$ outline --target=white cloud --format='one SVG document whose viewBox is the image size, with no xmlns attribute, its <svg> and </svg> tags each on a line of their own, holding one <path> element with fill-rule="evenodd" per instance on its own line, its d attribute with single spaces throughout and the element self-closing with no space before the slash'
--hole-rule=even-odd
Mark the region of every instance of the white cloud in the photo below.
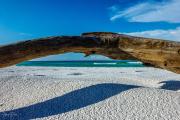
<svg viewBox="0 0 180 120">
<path fill-rule="evenodd" d="M 125 18 L 129 20 L 127 21 L 134 22 L 160 22 L 160 21 L 172 23 L 180 23 L 180 0 L 167 0 L 169 1 L 158 3 L 160 2 L 148 2 L 137 4 L 124 10 L 125 11 L 119 11 L 117 10 L 115 14 L 109 19 L 112 21 L 113 21 L 120 18 Z"/>
<path fill-rule="evenodd" d="M 161 29 L 157 30 L 145 31 L 137 32 L 125 33 L 123 34 L 127 34 L 129 35 L 143 37 L 152 38 L 163 39 L 168 40 L 179 41 L 180 43 L 180 27 L 179 27 L 175 29 L 165 30 L 159 30 Z"/>
</svg>

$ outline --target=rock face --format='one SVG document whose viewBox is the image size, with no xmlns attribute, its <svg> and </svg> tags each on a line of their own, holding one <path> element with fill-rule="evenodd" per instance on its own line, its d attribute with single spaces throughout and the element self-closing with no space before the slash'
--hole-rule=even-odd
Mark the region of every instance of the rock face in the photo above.
<svg viewBox="0 0 180 120">
<path fill-rule="evenodd" d="M 93 54 L 100 54 L 114 59 L 127 60 L 125 59 L 137 60 L 141 61 L 146 64 L 165 69 L 178 73 L 180 73 L 180 42 L 164 41 L 164 40 L 144 38 L 140 37 L 136 37 L 119 34 L 106 32 L 94 32 L 92 33 L 85 33 L 80 36 L 67 36 L 51 37 L 38 39 L 34 40 L 30 40 L 14 44 L 3 46 L 0 47 L 0 67 L 5 67 L 13 65 L 23 61 L 30 60 L 35 58 L 42 57 L 54 54 L 60 54 L 68 52 L 76 52 L 85 53 L 87 56 Z"/>
</svg>

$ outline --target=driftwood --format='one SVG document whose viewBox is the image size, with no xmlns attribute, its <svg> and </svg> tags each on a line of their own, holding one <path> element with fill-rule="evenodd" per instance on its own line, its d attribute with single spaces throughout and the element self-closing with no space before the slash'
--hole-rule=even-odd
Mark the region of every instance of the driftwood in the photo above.
<svg viewBox="0 0 180 120">
<path fill-rule="evenodd" d="M 80 36 L 61 36 L 44 38 L 26 41 L 8 45 L 4 46 L 0 46 L 0 68 L 10 66 L 24 61 L 55 54 L 60 54 L 68 52 L 72 52 L 85 53 L 87 56 L 93 54 L 100 54 L 109 57 L 113 59 L 126 60 L 126 59 L 130 60 L 137 60 L 141 61 L 145 64 L 169 70 L 180 74 L 180 42 L 167 41 L 158 39 L 153 39 L 138 37 L 134 37 L 120 34 L 105 32 L 95 32 L 93 33 L 85 33 Z"/>
</svg>

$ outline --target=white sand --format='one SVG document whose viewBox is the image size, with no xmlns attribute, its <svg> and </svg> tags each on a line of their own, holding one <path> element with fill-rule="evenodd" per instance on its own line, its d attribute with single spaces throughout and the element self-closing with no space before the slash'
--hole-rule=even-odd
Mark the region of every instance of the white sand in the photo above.
<svg viewBox="0 0 180 120">
<path fill-rule="evenodd" d="M 0 69 L 0 120 L 7 119 L 18 119 L 22 120 L 31 119 L 45 119 L 76 120 L 180 120 L 180 91 L 180 75 L 156 68 L 69 68 L 47 67 L 13 67 Z"/>
</svg>

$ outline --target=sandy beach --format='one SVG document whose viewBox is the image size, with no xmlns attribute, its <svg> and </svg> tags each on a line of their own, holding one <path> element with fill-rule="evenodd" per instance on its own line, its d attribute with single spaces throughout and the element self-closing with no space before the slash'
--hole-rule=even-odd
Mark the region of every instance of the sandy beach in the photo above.
<svg viewBox="0 0 180 120">
<path fill-rule="evenodd" d="M 149 67 L 113 68 L 80 68 L 72 67 L 74 68 L 52 67 L 18 67 L 14 66 L 8 68 L 0 69 L 0 120 L 7 119 L 17 120 L 38 119 L 47 119 L 54 120 L 52 119 L 67 120 L 180 120 L 180 74 L 176 74 L 165 70 Z"/>
</svg>

